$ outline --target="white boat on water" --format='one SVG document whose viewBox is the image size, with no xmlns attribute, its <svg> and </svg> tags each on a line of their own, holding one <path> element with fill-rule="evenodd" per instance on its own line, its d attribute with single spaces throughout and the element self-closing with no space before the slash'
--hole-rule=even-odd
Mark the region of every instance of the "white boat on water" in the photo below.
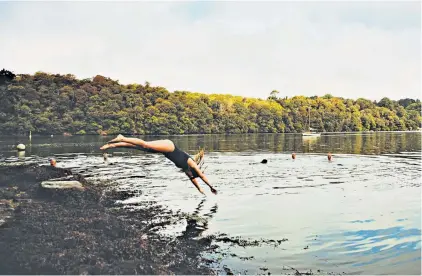
<svg viewBox="0 0 422 276">
<path fill-rule="evenodd" d="M 321 135 L 321 133 L 315 131 L 315 129 L 309 128 L 309 131 L 305 132 L 302 133 L 302 136 L 305 137 L 320 137 Z"/>
<path fill-rule="evenodd" d="M 310 109 L 308 106 L 308 129 L 310 130 L 302 133 L 302 137 L 320 137 L 321 135 L 321 133 L 316 131 L 316 130 L 310 127 Z"/>
</svg>

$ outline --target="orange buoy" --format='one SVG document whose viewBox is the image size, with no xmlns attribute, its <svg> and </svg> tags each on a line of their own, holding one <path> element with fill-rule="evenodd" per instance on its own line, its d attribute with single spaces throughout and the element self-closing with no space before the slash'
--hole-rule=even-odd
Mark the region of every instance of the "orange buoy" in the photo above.
<svg viewBox="0 0 422 276">
<path fill-rule="evenodd" d="M 329 151 L 328 156 L 328 160 L 331 161 L 332 159 L 332 155 Z"/>
<path fill-rule="evenodd" d="M 296 153 L 292 153 L 292 159 L 295 160 L 296 158 Z"/>
</svg>

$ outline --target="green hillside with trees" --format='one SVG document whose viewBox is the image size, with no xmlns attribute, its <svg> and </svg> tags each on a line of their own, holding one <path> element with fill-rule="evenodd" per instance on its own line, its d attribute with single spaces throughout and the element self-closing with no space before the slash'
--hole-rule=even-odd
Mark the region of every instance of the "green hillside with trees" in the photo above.
<svg viewBox="0 0 422 276">
<path fill-rule="evenodd" d="M 421 100 L 406 99 L 395 101 L 385 98 L 377 102 L 364 99 L 353 100 L 327 95 L 320 97 L 312 97 L 296 96 L 289 99 L 274 89 L 266 100 L 238 96 L 194 93 L 183 91 L 176 91 L 171 93 L 162 87 L 153 87 L 149 83 L 122 85 L 117 81 L 98 75 L 91 79 L 76 79 L 72 74 L 62 75 L 38 72 L 33 75 L 17 75 L 7 79 L 3 69 L 0 86 L 0 134 L 22 134 L 30 132 L 41 134 L 60 134 L 66 132 L 73 134 L 118 134 L 194 134 L 217 133 L 254 133 L 301 132 L 306 130 L 308 125 L 308 107 L 310 111 L 311 126 L 319 131 L 333 132 L 338 131 L 382 131 L 415 130 L 421 126 Z"/>
</svg>

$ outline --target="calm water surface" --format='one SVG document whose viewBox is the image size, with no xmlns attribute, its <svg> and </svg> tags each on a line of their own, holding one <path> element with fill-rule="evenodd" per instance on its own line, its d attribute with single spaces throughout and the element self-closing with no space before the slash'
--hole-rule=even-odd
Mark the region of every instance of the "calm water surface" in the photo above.
<svg viewBox="0 0 422 276">
<path fill-rule="evenodd" d="M 137 191 L 137 195 L 127 200 L 127 204 L 148 201 L 157 201 L 173 209 L 208 217 L 208 225 L 202 234 L 225 233 L 232 237 L 239 236 L 245 239 L 288 239 L 278 247 L 264 245 L 257 247 L 227 247 L 227 252 L 243 257 L 255 257 L 247 260 L 225 256 L 216 256 L 224 264 L 240 273 L 256 274 L 270 272 L 274 274 L 291 273 L 293 268 L 304 271 L 356 274 L 421 274 L 421 133 L 404 132 L 392 133 L 381 133 L 324 135 L 319 138 L 303 139 L 300 135 L 288 134 L 182 136 L 169 137 L 180 147 L 193 154 L 201 146 L 206 148 L 206 174 L 220 193 L 215 197 L 204 187 L 207 196 L 205 200 L 176 167 L 162 156 L 124 149 L 115 150 L 106 164 L 98 148 L 111 137 L 86 136 L 78 137 L 33 137 L 30 144 L 27 137 L 0 137 L 0 159 L 8 161 L 25 161 L 35 160 L 48 165 L 47 157 L 55 156 L 60 167 L 72 168 L 93 180 L 108 180 L 117 181 L 122 189 Z M 18 142 L 28 145 L 24 156 L 19 156 L 13 148 Z M 185 221 L 168 230 L 170 234 L 184 229 Z M 326 152 L 333 152 L 333 162 L 328 162 Z M 169 138 L 143 136 L 147 140 Z M 296 161 L 290 158 L 293 151 L 297 153 Z M 268 164 L 259 164 L 263 158 L 268 159 Z"/>
</svg>

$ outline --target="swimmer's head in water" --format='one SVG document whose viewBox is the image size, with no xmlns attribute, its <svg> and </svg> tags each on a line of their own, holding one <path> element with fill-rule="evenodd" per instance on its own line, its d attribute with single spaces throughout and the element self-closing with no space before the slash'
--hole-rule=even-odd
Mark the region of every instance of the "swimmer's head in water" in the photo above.
<svg viewBox="0 0 422 276">
<path fill-rule="evenodd" d="M 57 163 L 55 159 L 53 158 L 49 158 L 50 165 L 54 167 L 55 167 Z"/>
</svg>

